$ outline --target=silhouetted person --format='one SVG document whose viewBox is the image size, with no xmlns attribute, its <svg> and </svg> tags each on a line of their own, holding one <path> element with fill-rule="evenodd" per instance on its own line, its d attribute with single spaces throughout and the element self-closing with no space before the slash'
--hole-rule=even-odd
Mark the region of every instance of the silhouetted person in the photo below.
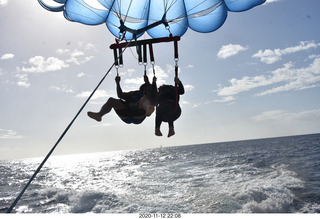
<svg viewBox="0 0 320 219">
<path fill-rule="evenodd" d="M 155 103 L 156 81 L 155 76 L 153 79 L 153 84 L 151 85 L 149 81 L 147 76 L 145 74 L 144 79 L 145 83 L 137 91 L 123 92 L 120 85 L 120 78 L 118 75 L 115 79 L 117 88 L 117 94 L 120 99 L 116 99 L 111 96 L 106 103 L 102 107 L 99 112 L 88 112 L 87 114 L 90 118 L 94 119 L 99 122 L 101 121 L 103 116 L 111 111 L 113 108 L 117 114 L 125 123 L 129 124 L 133 123 L 134 124 L 139 124 L 143 122 L 145 118 L 150 116 L 154 111 Z"/>
<path fill-rule="evenodd" d="M 163 85 L 159 87 L 157 104 L 156 108 L 155 131 L 155 135 L 158 136 L 162 136 L 162 134 L 160 130 L 161 123 L 163 122 L 167 122 L 169 127 L 169 129 L 167 137 L 170 137 L 175 134 L 174 127 L 174 121 L 178 119 L 180 117 L 181 113 L 181 109 L 179 103 L 180 95 L 184 94 L 184 88 L 182 83 L 177 76 L 176 78 L 175 76 L 175 82 L 177 86 L 176 87 L 171 85 Z"/>
</svg>

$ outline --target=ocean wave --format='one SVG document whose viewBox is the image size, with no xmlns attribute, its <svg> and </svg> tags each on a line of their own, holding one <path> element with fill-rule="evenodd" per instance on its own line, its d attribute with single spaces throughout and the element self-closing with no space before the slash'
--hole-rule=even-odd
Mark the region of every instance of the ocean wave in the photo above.
<svg viewBox="0 0 320 219">
<path fill-rule="evenodd" d="M 140 212 L 159 213 L 286 213 L 320 213 L 319 186 L 320 178 L 319 174 L 320 146 L 315 144 L 320 138 L 317 134 L 308 138 L 271 139 L 212 144 L 130 151 L 52 157 L 42 170 L 23 196 L 14 212 L 25 213 L 29 212 L 34 213 L 136 213 Z M 39 163 L 39 159 L 26 159 L 17 161 L 0 161 L 0 168 L 3 172 L 0 185 L 0 206 L 9 206 Z M 1 207 L 0 212 L 5 212 L 6 208 Z"/>
</svg>

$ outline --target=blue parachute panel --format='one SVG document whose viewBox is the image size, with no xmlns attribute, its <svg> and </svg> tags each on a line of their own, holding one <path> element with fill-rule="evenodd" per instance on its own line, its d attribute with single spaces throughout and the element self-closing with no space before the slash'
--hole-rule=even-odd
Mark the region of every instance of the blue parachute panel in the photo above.
<svg viewBox="0 0 320 219">
<path fill-rule="evenodd" d="M 189 27 L 195 31 L 205 33 L 211 32 L 216 30 L 222 26 L 225 21 L 227 17 L 227 8 L 223 2 L 219 0 L 212 0 L 214 1 L 209 1 L 205 3 L 207 4 L 202 4 L 201 7 L 197 6 L 198 3 L 195 1 L 190 1 L 186 2 L 186 9 L 188 12 L 188 16 Z"/>
<path fill-rule="evenodd" d="M 227 17 L 228 11 L 233 12 L 239 12 L 248 10 L 265 2 L 267 0 L 51 0 L 62 5 L 58 6 L 50 6 L 42 2 L 42 0 L 38 0 L 41 5 L 47 10 L 56 12 L 63 11 L 65 16 L 68 20 L 90 25 L 96 25 L 105 23 L 112 34 L 120 39 L 125 34 L 126 39 L 138 38 L 146 31 L 153 38 L 167 37 L 171 33 L 175 36 L 182 36 L 189 28 L 195 31 L 206 33 L 214 31 L 221 27 L 224 23 Z"/>
<path fill-rule="evenodd" d="M 108 16 L 109 12 L 106 8 L 106 10 L 101 10 L 91 7 L 88 5 L 82 0 L 67 0 L 65 6 L 65 16 L 68 20 L 77 22 L 88 25 L 96 25 L 101 24 L 106 22 L 107 14 Z"/>
<path fill-rule="evenodd" d="M 171 32 L 173 36 L 181 36 L 187 31 L 188 27 L 188 23 L 187 19 L 185 19 L 187 15 L 184 4 L 184 0 L 176 0 L 176 1 L 169 3 L 168 0 L 166 5 L 163 1 L 152 1 L 152 5 L 151 3 L 150 8 L 148 21 L 148 25 L 160 20 L 165 16 L 167 21 L 171 22 L 168 26 L 162 25 L 157 26 L 147 31 L 149 35 L 153 38 L 168 37 Z"/>
<path fill-rule="evenodd" d="M 248 10 L 258 5 L 262 4 L 267 0 L 224 0 L 227 6 L 229 11 L 236 12 L 240 12 Z"/>
</svg>

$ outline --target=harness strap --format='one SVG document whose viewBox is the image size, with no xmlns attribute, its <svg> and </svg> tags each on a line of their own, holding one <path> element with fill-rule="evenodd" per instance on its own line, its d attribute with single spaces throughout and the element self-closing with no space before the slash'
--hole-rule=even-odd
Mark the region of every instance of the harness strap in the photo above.
<svg viewBox="0 0 320 219">
<path fill-rule="evenodd" d="M 143 44 L 143 64 L 146 65 L 147 65 L 147 49 L 146 44 Z"/>
<path fill-rule="evenodd" d="M 122 48 L 118 48 L 119 58 L 119 63 L 120 67 L 123 67 L 123 55 Z"/>
<path fill-rule="evenodd" d="M 114 57 L 114 62 L 116 67 L 119 66 L 118 56 L 117 49 L 115 48 L 113 49 Z"/>
<path fill-rule="evenodd" d="M 155 62 L 153 51 L 153 48 L 152 43 L 147 44 L 149 45 L 149 49 L 150 57 L 151 64 L 154 64 Z"/>
<path fill-rule="evenodd" d="M 174 55 L 175 61 L 178 61 L 178 40 L 174 40 Z"/>
<path fill-rule="evenodd" d="M 176 39 L 174 42 L 174 52 L 175 68 L 175 78 L 179 77 L 178 76 L 178 62 L 179 58 L 178 55 L 179 57 L 178 50 L 178 42 Z M 175 88 L 176 100 L 176 104 L 174 112 L 176 112 L 178 108 L 178 96 L 179 98 L 178 90 L 178 85 L 175 80 Z"/>
<path fill-rule="evenodd" d="M 142 56 L 141 45 L 137 45 L 136 48 L 137 48 L 138 60 L 139 64 L 142 64 Z"/>
</svg>

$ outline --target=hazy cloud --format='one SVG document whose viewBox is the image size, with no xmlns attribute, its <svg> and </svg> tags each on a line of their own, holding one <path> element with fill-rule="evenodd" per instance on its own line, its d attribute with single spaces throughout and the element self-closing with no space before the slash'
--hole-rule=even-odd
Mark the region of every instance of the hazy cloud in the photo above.
<svg viewBox="0 0 320 219">
<path fill-rule="evenodd" d="M 231 96 L 226 96 L 224 97 L 223 97 L 220 99 L 212 101 L 214 102 L 222 103 L 234 101 L 235 99 L 235 97 Z"/>
<path fill-rule="evenodd" d="M 70 50 L 68 49 L 58 49 L 55 51 L 59 54 L 66 54 L 70 53 Z"/>
<path fill-rule="evenodd" d="M 298 46 L 290 47 L 288 47 L 284 49 L 280 49 L 278 48 L 273 50 L 269 49 L 263 50 L 265 51 L 260 50 L 255 54 L 251 57 L 256 58 L 260 58 L 260 61 L 269 64 L 271 64 L 280 60 L 283 55 L 285 55 L 301 51 L 307 50 L 312 48 L 316 48 L 320 46 L 320 43 L 315 43 L 311 41 L 312 42 L 305 41 L 301 41 Z"/>
<path fill-rule="evenodd" d="M 287 112 L 283 110 L 278 110 L 266 111 L 262 113 L 259 115 L 252 117 L 253 120 L 258 122 L 265 121 L 288 121 L 290 122 L 302 120 L 306 120 L 310 119 L 311 120 L 320 119 L 320 109 L 315 109 L 317 110 L 308 110 L 300 112 L 294 113 Z"/>
<path fill-rule="evenodd" d="M 186 66 L 186 68 L 190 68 L 189 69 L 194 67 L 194 65 L 190 64 Z"/>
<path fill-rule="evenodd" d="M 56 91 L 68 93 L 73 93 L 75 92 L 71 89 L 65 87 L 51 86 L 50 85 L 50 89 Z"/>
<path fill-rule="evenodd" d="M 0 6 L 6 6 L 8 4 L 8 0 L 0 0 Z"/>
<path fill-rule="evenodd" d="M 103 97 L 107 97 L 108 96 L 106 91 L 104 90 L 97 90 L 91 99 L 93 100 L 96 99 Z M 86 91 L 82 92 L 76 95 L 76 97 L 81 98 L 88 98 L 92 92 L 93 91 Z"/>
<path fill-rule="evenodd" d="M 77 77 L 84 77 L 85 75 L 86 74 L 82 72 L 78 74 L 77 73 Z"/>
<path fill-rule="evenodd" d="M 66 63 L 73 63 L 79 65 L 83 64 L 89 61 L 95 57 L 93 56 L 86 56 L 84 52 L 76 49 L 72 51 L 71 51 L 68 49 L 60 49 L 56 50 L 56 52 L 61 55 L 66 55 L 67 57 L 65 60 Z M 92 47 L 93 49 L 94 45 L 91 44 L 89 44 L 93 46 L 88 46 L 88 50 Z"/>
<path fill-rule="evenodd" d="M 97 51 L 97 49 L 95 45 L 90 43 L 87 43 L 84 47 L 85 50 L 93 50 Z"/>
<path fill-rule="evenodd" d="M 229 45 L 225 45 L 221 47 L 217 55 L 219 58 L 224 59 L 225 59 L 238 54 L 239 52 L 247 50 L 247 48 L 237 44 L 227 44 Z"/>
<path fill-rule="evenodd" d="M 27 88 L 31 86 L 31 84 L 29 82 L 28 75 L 26 74 L 18 74 L 14 77 L 18 78 L 18 80 L 17 85 L 23 87 Z"/>
<path fill-rule="evenodd" d="M 220 86 L 216 91 L 219 96 L 224 97 L 224 100 L 229 100 L 225 97 L 233 96 L 242 92 L 251 90 L 255 88 L 276 85 L 278 85 L 274 87 L 258 93 L 254 95 L 259 96 L 264 96 L 264 95 L 276 93 L 293 90 L 299 90 L 316 87 L 320 86 L 320 58 L 315 58 L 311 64 L 307 67 L 303 68 L 294 68 L 294 66 L 291 62 L 284 64 L 281 68 L 274 70 L 271 74 L 267 75 L 253 76 L 245 76 L 240 79 L 233 78 L 229 81 L 232 85 L 224 87 Z M 233 100 L 231 97 L 229 101 Z"/>
<path fill-rule="evenodd" d="M 0 139 L 18 139 L 23 138 L 23 136 L 18 134 L 18 133 L 12 130 L 0 129 Z"/>
</svg>

